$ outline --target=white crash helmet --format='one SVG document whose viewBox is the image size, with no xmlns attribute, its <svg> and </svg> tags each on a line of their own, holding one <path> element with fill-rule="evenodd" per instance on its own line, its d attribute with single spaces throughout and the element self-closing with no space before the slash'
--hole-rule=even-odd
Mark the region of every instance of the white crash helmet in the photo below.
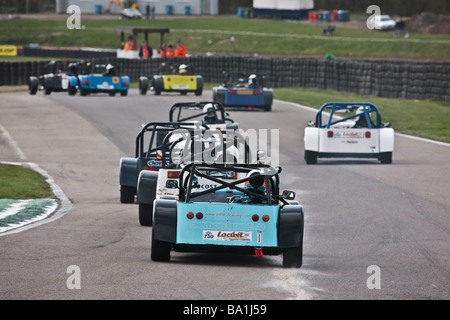
<svg viewBox="0 0 450 320">
<path fill-rule="evenodd" d="M 257 78 L 256 74 L 251 74 L 248 79 L 248 83 L 249 85 L 254 84 L 257 82 Z"/>
<path fill-rule="evenodd" d="M 364 107 L 359 107 L 356 112 L 356 114 L 364 113 L 365 109 Z M 355 120 L 356 121 L 357 121 L 361 118 L 359 116 L 354 118 Z"/>
<path fill-rule="evenodd" d="M 180 74 L 187 73 L 187 68 L 188 68 L 186 64 L 181 64 L 179 67 L 179 72 Z"/>
<path fill-rule="evenodd" d="M 207 103 L 203 108 L 204 120 L 207 121 L 213 121 L 217 119 L 216 113 L 216 109 L 212 103 Z"/>
</svg>

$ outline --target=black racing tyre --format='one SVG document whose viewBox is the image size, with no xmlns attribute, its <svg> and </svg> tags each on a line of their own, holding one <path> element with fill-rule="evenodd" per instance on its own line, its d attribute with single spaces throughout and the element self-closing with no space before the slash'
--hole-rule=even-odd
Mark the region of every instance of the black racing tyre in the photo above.
<svg viewBox="0 0 450 320">
<path fill-rule="evenodd" d="M 114 97 L 116 93 L 115 91 L 112 91 L 108 93 L 110 95 L 108 96 Z"/>
<path fill-rule="evenodd" d="M 302 266 L 303 248 L 303 242 L 299 247 L 289 248 L 284 249 L 283 254 L 283 267 L 288 268 L 299 268 Z"/>
<path fill-rule="evenodd" d="M 141 95 L 146 95 L 148 88 L 148 84 L 144 83 L 143 81 L 139 80 L 139 91 Z"/>
<path fill-rule="evenodd" d="M 392 162 L 392 152 L 384 152 L 379 154 L 379 159 L 382 164 L 391 164 Z"/>
<path fill-rule="evenodd" d="M 72 86 L 69 84 L 68 89 L 68 94 L 71 95 L 71 96 L 76 94 L 77 90 L 77 88 Z"/>
<path fill-rule="evenodd" d="M 80 88 L 80 95 L 83 96 L 87 96 L 88 92 L 88 90 Z"/>
<path fill-rule="evenodd" d="M 266 112 L 270 112 L 272 109 L 272 105 L 265 105 L 264 108 L 265 113 Z"/>
<path fill-rule="evenodd" d="M 44 88 L 44 94 L 46 95 L 50 95 L 52 91 L 51 88 L 50 88 L 46 86 Z"/>
<path fill-rule="evenodd" d="M 304 156 L 305 160 L 307 164 L 317 164 L 317 152 L 311 151 L 306 150 Z"/>
<path fill-rule="evenodd" d="M 122 90 L 121 92 L 120 90 L 120 95 L 123 96 L 127 96 L 128 92 L 128 90 Z"/>
<path fill-rule="evenodd" d="M 158 261 L 162 262 L 171 260 L 170 259 L 170 253 L 172 245 L 170 243 L 161 241 L 155 240 L 153 235 L 152 234 L 151 255 L 151 260 L 154 261 Z"/>
<path fill-rule="evenodd" d="M 29 94 L 31 95 L 35 95 L 37 93 L 38 87 L 39 86 L 32 84 L 34 83 L 30 83 L 29 86 Z"/>
<path fill-rule="evenodd" d="M 139 219 L 140 225 L 145 226 L 152 226 L 153 218 L 153 205 L 141 203 L 139 203 Z"/>
<path fill-rule="evenodd" d="M 136 188 L 128 186 L 121 186 L 120 193 L 120 202 L 123 203 L 134 203 L 134 200 L 136 192 Z"/>
</svg>

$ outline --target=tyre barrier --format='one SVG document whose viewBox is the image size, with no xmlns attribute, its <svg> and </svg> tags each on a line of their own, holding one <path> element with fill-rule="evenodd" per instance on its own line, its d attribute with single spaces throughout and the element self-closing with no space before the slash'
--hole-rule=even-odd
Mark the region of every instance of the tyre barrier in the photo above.
<svg viewBox="0 0 450 320">
<path fill-rule="evenodd" d="M 428 99 L 450 102 L 450 63 L 446 62 L 435 63 L 429 62 L 381 61 L 350 60 L 342 59 L 332 60 L 316 58 L 282 58 L 260 57 L 230 56 L 195 56 L 179 58 L 154 58 L 149 60 L 135 59 L 125 59 L 104 55 L 100 57 L 88 58 L 94 62 L 104 62 L 113 64 L 121 74 L 129 75 L 131 82 L 137 82 L 140 76 L 151 77 L 158 72 L 162 63 L 177 65 L 184 64 L 192 65 L 192 73 L 202 75 L 205 82 L 214 83 L 222 83 L 224 79 L 223 72 L 240 70 L 245 73 L 250 73 L 254 72 L 265 75 L 265 86 L 274 88 L 287 87 L 295 87 L 327 89 L 358 94 L 391 98 Z M 26 85 L 30 76 L 38 76 L 44 73 L 45 67 L 48 61 L 35 61 L 31 62 L 15 61 L 2 61 L 0 65 L 0 85 Z"/>
</svg>

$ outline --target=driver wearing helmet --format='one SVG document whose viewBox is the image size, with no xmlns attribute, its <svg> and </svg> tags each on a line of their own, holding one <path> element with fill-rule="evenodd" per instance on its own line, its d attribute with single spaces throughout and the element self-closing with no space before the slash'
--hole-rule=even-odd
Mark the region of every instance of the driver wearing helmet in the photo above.
<svg viewBox="0 0 450 320">
<path fill-rule="evenodd" d="M 266 188 L 265 181 L 264 177 L 259 170 L 253 170 L 249 172 L 247 176 L 250 180 L 245 183 L 245 188 L 250 191 L 257 194 L 265 196 L 266 194 Z M 264 201 L 263 200 L 257 197 L 249 195 L 249 201 L 252 203 L 261 203 Z"/>
<path fill-rule="evenodd" d="M 178 75 L 188 75 L 188 66 L 185 64 L 181 64 L 179 67 Z"/>
<path fill-rule="evenodd" d="M 364 107 L 359 107 L 356 112 L 356 114 L 360 114 L 358 115 L 360 116 L 355 118 L 356 121 L 354 126 L 352 127 L 355 128 L 368 128 L 369 126 L 367 122 L 366 116 L 365 109 Z M 370 123 L 373 128 L 374 126 L 374 125 L 369 116 Z M 368 116 L 368 113 L 367 114 Z"/>
<path fill-rule="evenodd" d="M 218 120 L 215 107 L 210 102 L 203 107 L 204 120 L 206 124 L 213 124 L 217 123 Z"/>
<path fill-rule="evenodd" d="M 253 88 L 255 89 L 260 87 L 259 85 L 257 76 L 254 74 L 253 74 L 249 76 L 248 82 L 248 86 L 249 88 Z"/>
<path fill-rule="evenodd" d="M 116 74 L 114 66 L 110 64 L 109 63 L 106 67 L 106 71 L 104 75 L 107 76 L 115 76 Z"/>
</svg>

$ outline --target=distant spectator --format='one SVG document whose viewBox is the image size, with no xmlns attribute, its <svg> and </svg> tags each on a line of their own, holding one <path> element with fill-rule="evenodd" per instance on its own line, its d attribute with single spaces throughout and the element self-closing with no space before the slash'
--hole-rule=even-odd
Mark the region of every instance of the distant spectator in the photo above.
<svg viewBox="0 0 450 320">
<path fill-rule="evenodd" d="M 150 5 L 147 3 L 146 7 L 145 5 L 146 20 L 149 20 L 150 16 Z"/>
<path fill-rule="evenodd" d="M 139 50 L 139 57 L 144 59 L 148 59 L 152 57 L 153 53 L 153 50 L 150 45 L 148 45 L 147 41 L 144 40 L 140 49 Z"/>
<path fill-rule="evenodd" d="M 161 57 L 166 57 L 166 53 L 167 45 L 163 43 L 161 46 L 160 50 L 158 50 L 158 54 L 159 53 Z"/>
<path fill-rule="evenodd" d="M 165 51 L 165 57 L 174 57 L 175 53 L 172 45 L 168 45 Z"/>
<path fill-rule="evenodd" d="M 123 49 L 126 50 L 132 51 L 137 49 L 136 48 L 135 42 L 132 36 L 130 36 L 132 35 L 128 36 L 127 41 L 124 45 Z"/>
<path fill-rule="evenodd" d="M 177 46 L 174 53 L 175 57 L 185 57 L 187 52 L 187 50 L 185 46 L 181 44 L 181 41 L 179 40 L 177 40 Z"/>
</svg>

